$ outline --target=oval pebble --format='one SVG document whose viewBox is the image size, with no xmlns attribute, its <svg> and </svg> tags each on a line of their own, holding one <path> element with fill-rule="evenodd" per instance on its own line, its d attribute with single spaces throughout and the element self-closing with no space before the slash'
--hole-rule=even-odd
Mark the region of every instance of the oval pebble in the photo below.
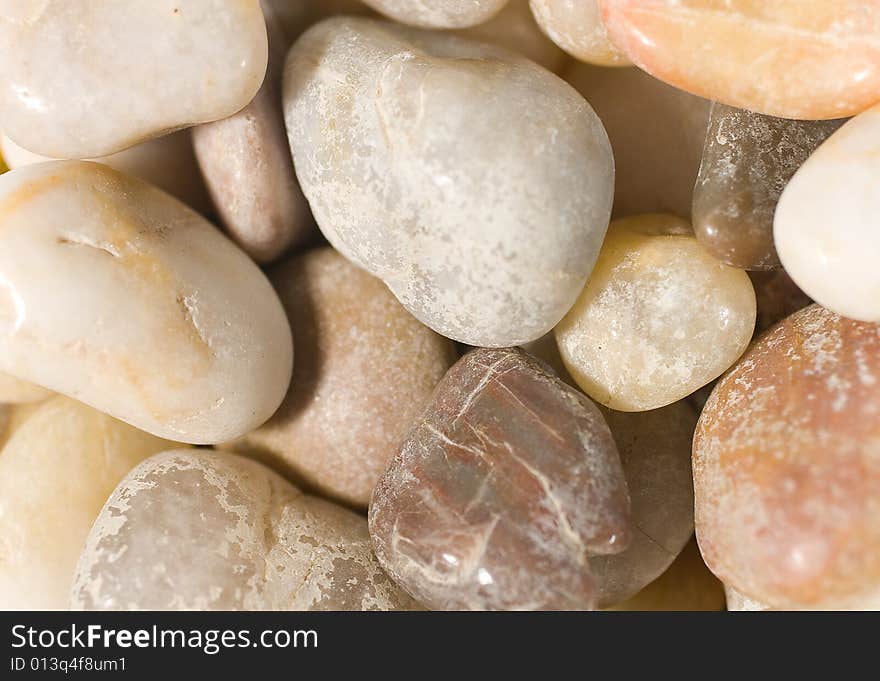
<svg viewBox="0 0 880 681">
<path fill-rule="evenodd" d="M 0 175 L 0 370 L 76 398 L 159 437 L 198 444 L 233 440 L 264 422 L 278 407 L 288 387 L 292 361 L 292 344 L 288 323 L 278 298 L 259 269 L 205 220 L 162 191 L 98 163 L 63 161 L 28 166 Z"/>
<path fill-rule="evenodd" d="M 267 37 L 259 0 L 154 0 L 136 3 L 120 3 L 115 0 L 68 0 L 64 2 L 5 2 L 0 9 L 0 41 L 4 46 L 0 60 L 0 118 L 5 133 L 20 146 L 44 156 L 69 159 L 95 158 L 112 154 L 150 138 L 199 123 L 223 118 L 243 108 L 259 90 L 267 64 Z"/>
<path fill-rule="evenodd" d="M 629 498 L 615 443 L 602 415 L 592 403 L 522 351 L 478 349 L 465 355 L 443 378 L 423 415 L 418 419 L 375 489 L 369 511 L 370 532 L 378 559 L 388 573 L 413 596 L 430 608 L 475 610 L 588 609 L 596 606 L 596 581 L 589 568 L 588 556 L 620 553 L 630 543 Z"/>
<path fill-rule="evenodd" d="M 874 0 L 804 0 L 777 2 L 742 0 L 598 0 L 610 38 L 636 64 L 659 79 L 700 96 L 772 116 L 809 120 L 837 118 L 854 115 L 880 101 L 880 3 Z"/>
<path fill-rule="evenodd" d="M 428 2 L 421 0 L 363 0 L 364 3 L 390 18 L 402 23 L 425 28 L 467 28 L 487 21 L 499 12 L 507 4 L 508 0 L 432 0 Z"/>
<path fill-rule="evenodd" d="M 595 269 L 576 304 L 554 331 L 564 363 L 580 387 L 600 404 L 622 411 L 645 411 L 676 402 L 721 375 L 744 352 L 752 336 L 756 317 L 755 295 L 747 274 L 716 261 L 698 244 L 686 222 L 673 216 L 645 215 L 619 220 L 612 224 Z"/>
<path fill-rule="evenodd" d="M 140 461 L 174 444 L 149 435 L 73 400 L 59 396 L 40 406 L 16 430 L 0 454 L 0 579 L 0 607 L 7 609 L 66 609 L 77 561 L 91 526 L 114 487 Z"/>
<path fill-rule="evenodd" d="M 862 321 L 880 321 L 880 269 L 876 266 L 880 257 L 880 191 L 875 180 L 880 172 L 880 105 L 850 120 L 819 147 L 797 172 L 784 191 L 777 207 L 774 225 L 774 239 L 783 266 L 798 286 L 814 300 L 839 314 Z"/>
<path fill-rule="evenodd" d="M 542 29 L 552 40 L 569 54 L 582 61 L 602 66 L 630 66 L 629 60 L 610 40 L 599 12 L 597 0 L 530 0 L 530 6 L 536 20 Z"/>
<path fill-rule="evenodd" d="M 412 315 L 443 335 L 471 345 L 501 347 L 535 340 L 553 327 L 575 300 L 593 264 L 606 229 L 612 200 L 613 161 L 605 130 L 587 103 L 559 78 L 511 52 L 451 35 L 420 31 L 367 19 L 329 19 L 309 30 L 293 47 L 287 61 L 284 91 L 286 121 L 298 177 L 322 232 L 341 253 L 385 282 Z"/>
<path fill-rule="evenodd" d="M 131 471 L 111 495 L 94 524 L 80 558 L 71 595 L 72 610 L 371 610 L 418 609 L 418 605 L 391 583 L 372 555 L 365 519 L 332 503 L 305 495 L 263 465 L 229 453 L 179 450 L 159 453 Z"/>
<path fill-rule="evenodd" d="M 284 262 L 272 270 L 271 277 L 288 315 L 298 351 L 291 387 L 281 407 L 267 423 L 228 446 L 236 452 L 256 457 L 297 481 L 348 504 L 366 508 L 375 485 L 414 418 L 422 411 L 434 388 L 458 356 L 452 343 L 424 326 L 409 314 L 379 280 L 360 270 L 330 248 L 322 248 Z"/>
<path fill-rule="evenodd" d="M 757 600 L 777 608 L 861 608 L 880 604 L 880 431 L 880 392 L 880 326 L 844 318 L 813 304 L 787 318 L 759 339 L 717 386 L 702 412 L 694 441 L 694 465 L 697 537 L 707 564 L 723 582 Z"/>
</svg>

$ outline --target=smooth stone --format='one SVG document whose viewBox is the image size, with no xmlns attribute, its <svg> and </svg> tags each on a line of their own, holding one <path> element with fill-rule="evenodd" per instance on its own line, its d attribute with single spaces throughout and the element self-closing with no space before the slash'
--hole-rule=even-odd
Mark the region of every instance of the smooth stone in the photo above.
<svg viewBox="0 0 880 681">
<path fill-rule="evenodd" d="M 593 274 L 575 305 L 555 330 L 561 356 L 573 378 L 588 395 L 605 406 L 622 411 L 645 411 L 676 402 L 721 375 L 745 350 L 753 334 L 756 315 L 755 295 L 747 274 L 718 262 L 699 245 L 686 222 L 670 215 L 642 215 L 613 222 Z"/>
<path fill-rule="evenodd" d="M 599 12 L 597 0 L 530 0 L 530 5 L 535 19 L 546 34 L 558 46 L 577 59 L 600 66 L 630 66 L 630 61 L 610 40 Z"/>
<path fill-rule="evenodd" d="M 5 2 L 0 9 L 0 41 L 4 46 L 0 66 L 0 119 L 5 133 L 19 145 L 38 154 L 57 158 L 84 159 L 109 155 L 171 131 L 226 117 L 243 108 L 256 95 L 266 70 L 267 44 L 265 25 L 258 0 L 152 0 L 148 3 L 120 3 L 113 0 L 71 0 L 60 2 Z"/>
<path fill-rule="evenodd" d="M 470 27 L 488 21 L 500 11 L 507 4 L 508 0 L 432 0 L 428 2 L 421 0 L 362 0 L 365 4 L 388 17 L 401 23 L 424 28 L 440 28 L 445 29 Z"/>
<path fill-rule="evenodd" d="M 84 405 L 64 397 L 57 397 L 39 407 L 17 430 L 0 453 L 0 604 L 3 609 L 66 609 L 77 560 L 92 524 L 113 489 L 131 468 L 147 457 L 175 445 L 149 435 Z"/>
<path fill-rule="evenodd" d="M 808 306 L 813 302 L 792 280 L 783 268 L 770 271 L 749 272 L 756 296 L 757 309 L 756 334 L 762 333 L 795 312 Z"/>
<path fill-rule="evenodd" d="M 801 121 L 777 118 L 714 103 L 711 110 L 700 170 L 694 190 L 692 214 L 695 234 L 700 242 L 714 257 L 731 266 L 751 270 L 771 270 L 781 266 L 773 240 L 773 221 L 780 196 L 795 173 L 819 145 L 843 124 L 843 120 L 821 121 Z"/>
<path fill-rule="evenodd" d="M 473 27 L 456 31 L 463 37 L 498 45 L 520 54 L 555 73 L 559 73 L 568 62 L 568 56 L 542 32 L 531 12 L 528 0 L 509 0 L 502 10 L 490 20 Z"/>
<path fill-rule="evenodd" d="M 880 326 L 846 319 L 815 304 L 790 316 L 759 339 L 719 383 L 702 412 L 693 444 L 697 535 L 706 563 L 723 582 L 776 608 L 846 608 L 880 604 L 880 421 Z"/>
<path fill-rule="evenodd" d="M 574 61 L 562 76 L 584 96 L 597 113 L 607 131 L 614 154 L 616 177 L 614 203 L 614 217 L 648 213 L 670 213 L 686 218 L 690 218 L 694 185 L 699 170 L 711 103 L 665 84 L 635 68 L 603 68 Z"/>
<path fill-rule="evenodd" d="M 616 442 L 631 499 L 632 524 L 636 529 L 626 550 L 617 554 L 590 558 L 590 567 L 599 587 L 598 606 L 605 608 L 627 601 L 660 576 L 672 563 L 694 534 L 693 485 L 691 463 L 691 443 L 698 415 L 688 403 L 680 401 L 661 409 L 636 413 L 626 413 L 603 408 L 602 412 Z"/>
<path fill-rule="evenodd" d="M 370 531 L 378 560 L 395 581 L 426 606 L 442 610 L 493 610 L 592 609 L 596 603 L 596 578 L 590 573 L 589 556 L 623 552 L 631 538 L 628 492 L 616 446 L 603 416 L 591 401 L 550 373 L 541 362 L 516 349 L 477 349 L 465 355 L 440 381 L 430 405 L 416 422 L 375 489 L 369 511 Z"/>
<path fill-rule="evenodd" d="M 880 172 L 880 105 L 849 121 L 816 150 L 794 176 L 779 201 L 774 224 L 774 238 L 783 266 L 797 285 L 815 301 L 844 316 L 863 321 L 880 321 L 880 269 L 876 266 L 880 257 L 880 194 L 876 180 Z"/>
<path fill-rule="evenodd" d="M 666 571 L 633 597 L 622 603 L 606 609 L 616 611 L 721 611 L 725 609 L 725 590 L 722 584 L 709 570 L 702 559 L 696 542 L 692 538 Z"/>
<path fill-rule="evenodd" d="M 293 346 L 285 314 L 274 290 L 255 264 L 198 214 L 155 187 L 95 162 L 61 161 L 22 167 L 0 177 L 0 370 L 80 400 L 155 435 L 177 441 L 200 444 L 233 440 L 265 422 L 281 402 L 290 382 Z"/>
<path fill-rule="evenodd" d="M 281 97 L 281 82 L 289 41 L 269 4 L 263 4 L 269 40 L 269 64 L 262 87 L 254 99 L 241 111 L 228 118 L 195 127 L 192 132 L 196 156 L 221 221 L 230 237 L 258 263 L 267 263 L 277 259 L 289 249 L 306 241 L 317 232 L 309 207 L 296 179 L 283 117 Z"/>
<path fill-rule="evenodd" d="M 293 47 L 288 58 L 284 90 L 286 121 L 298 177 L 322 232 L 342 254 L 385 282 L 411 314 L 443 335 L 471 345 L 501 347 L 532 341 L 550 330 L 573 303 L 593 265 L 607 226 L 613 191 L 613 161 L 606 134 L 589 105 L 563 81 L 524 58 L 502 49 L 437 32 L 426 32 L 368 19 L 329 19 L 309 30 Z"/>
<path fill-rule="evenodd" d="M 389 581 L 372 554 L 365 518 L 331 503 L 306 495 L 261 464 L 232 454 L 199 450 L 182 450 L 159 453 L 131 471 L 114 491 L 95 522 L 79 561 L 70 601 L 74 610 L 375 610 L 414 609 L 419 607 Z"/>
<path fill-rule="evenodd" d="M 768 611 L 774 608 L 758 601 L 757 601 L 729 586 L 725 584 L 724 589 L 726 599 L 727 611 Z"/>
<path fill-rule="evenodd" d="M 812 120 L 838 118 L 857 114 L 880 100 L 880 6 L 872 0 L 799 0 L 795 2 L 759 2 L 748 0 L 598 0 L 610 38 L 637 65 L 658 78 L 694 94 L 737 107 L 777 117 Z"/>
<path fill-rule="evenodd" d="M 15 404 L 25 404 L 42 402 L 54 394 L 49 390 L 41 386 L 20 379 L 12 375 L 5 373 L 0 373 L 0 403 Z"/>
<path fill-rule="evenodd" d="M 112 155 L 91 159 L 109 166 L 123 173 L 139 177 L 176 197 L 203 215 L 208 216 L 213 212 L 213 206 L 196 160 L 190 131 L 184 130 L 149 140 Z M 11 168 L 58 160 L 53 158 L 36 154 L 19 146 L 5 135 L 0 134 L 0 150 Z"/>
<path fill-rule="evenodd" d="M 14 434 L 26 421 L 30 416 L 42 406 L 42 403 L 38 402 L 34 403 L 10 404 L 0 404 L 0 452 Z"/>
<path fill-rule="evenodd" d="M 297 482 L 350 505 L 366 508 L 374 487 L 415 418 L 421 413 L 437 383 L 458 357 L 452 342 L 422 325 L 404 309 L 381 282 L 353 265 L 331 248 L 318 249 L 284 262 L 273 269 L 270 276 L 285 308 L 296 343 L 297 359 L 291 386 L 281 407 L 267 423 L 228 446 L 237 452 L 257 458 Z"/>
</svg>

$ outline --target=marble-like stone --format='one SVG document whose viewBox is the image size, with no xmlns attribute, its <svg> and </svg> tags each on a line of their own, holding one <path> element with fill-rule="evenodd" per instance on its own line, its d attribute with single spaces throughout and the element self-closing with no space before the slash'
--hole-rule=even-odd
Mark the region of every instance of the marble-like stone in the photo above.
<svg viewBox="0 0 880 681">
<path fill-rule="evenodd" d="M 522 57 L 501 48 L 442 33 L 422 31 L 364 19 L 328 19 L 301 36 L 288 57 L 284 87 L 286 123 L 298 176 L 323 234 L 348 258 L 384 281 L 411 313 L 442 335 L 473 345 L 500 347 L 532 341 L 550 330 L 573 303 L 592 267 L 607 226 L 613 194 L 613 160 L 605 131 L 589 105 L 562 80 Z"/>
<path fill-rule="evenodd" d="M 774 226 L 775 243 L 783 266 L 797 285 L 815 301 L 843 316 L 865 321 L 880 321 L 880 236 L 880 191 L 876 182 L 880 169 L 880 105 L 849 121 L 820 146 L 797 172 L 784 191 L 777 208 Z"/>
<path fill-rule="evenodd" d="M 4 2 L 0 8 L 0 44 L 4 44 L 0 66 L 0 119 L 5 133 L 20 146 L 44 156 L 76 159 L 106 156 L 167 132 L 229 116 L 244 107 L 259 89 L 267 64 L 267 37 L 259 0 L 154 0 L 136 3 L 120 3 L 115 0 L 40 0 L 36 2 Z"/>
<path fill-rule="evenodd" d="M 629 547 L 619 554 L 591 557 L 589 563 L 598 585 L 598 606 L 604 608 L 624 602 L 660 576 L 673 562 L 694 533 L 693 488 L 691 465 L 691 445 L 698 414 L 687 402 L 680 401 L 660 409 L 636 413 L 621 412 L 603 408 L 602 412 L 616 442 L 630 495 L 633 532 Z"/>
<path fill-rule="evenodd" d="M 606 129 L 613 149 L 616 174 L 614 205 L 614 217 L 657 212 L 674 214 L 686 218 L 690 217 L 694 185 L 699 170 L 711 103 L 667 85 L 635 68 L 608 68 L 573 62 L 563 73 L 563 77 L 584 96 L 596 112 Z"/>
<path fill-rule="evenodd" d="M 773 241 L 773 220 L 780 196 L 794 174 L 820 144 L 843 124 L 843 120 L 821 121 L 801 121 L 771 117 L 717 103 L 711 110 L 700 170 L 694 190 L 692 214 L 695 234 L 703 246 L 715 257 L 731 266 L 751 270 L 766 270 L 778 268 L 780 264 Z"/>
<path fill-rule="evenodd" d="M 719 383 L 702 412 L 693 444 L 697 535 L 706 563 L 723 582 L 769 605 L 783 609 L 868 607 L 880 605 L 880 416 L 880 325 L 845 319 L 815 304 L 790 316 L 759 339 Z"/>
<path fill-rule="evenodd" d="M 97 610 L 371 610 L 412 609 L 419 607 L 393 584 L 382 571 L 372 553 L 365 519 L 332 503 L 306 495 L 261 464 L 232 454 L 199 450 L 158 453 L 130 472 L 114 491 L 95 522 L 79 561 L 70 601 L 72 609 Z"/>
<path fill-rule="evenodd" d="M 602 66 L 625 66 L 631 64 L 625 55 L 610 41 L 598 8 L 597 0 L 530 0 L 531 9 L 536 20 L 542 29 L 552 40 L 569 54 L 582 61 Z"/>
<path fill-rule="evenodd" d="M 458 357 L 452 342 L 428 329 L 408 313 L 380 281 L 351 264 L 331 248 L 322 248 L 281 263 L 270 274 L 288 316 L 296 343 L 297 359 L 291 386 L 281 407 L 267 423 L 228 446 L 237 452 L 258 458 L 293 480 L 346 503 L 366 508 L 374 487 L 414 419 L 421 413 L 437 383 Z"/>
<path fill-rule="evenodd" d="M 363 0 L 363 2 L 386 16 L 404 24 L 426 28 L 465 28 L 485 22 L 492 18 L 507 4 L 508 0 L 432 0 L 428 2 L 421 0 Z"/>
<path fill-rule="evenodd" d="M 141 178 L 176 197 L 203 215 L 208 216 L 213 212 L 213 206 L 195 157 L 190 130 L 184 130 L 149 140 L 109 156 L 90 159 L 107 165 L 121 172 Z M 0 134 L 0 149 L 10 168 L 57 160 L 53 158 L 33 153 L 19 146 L 5 135 Z"/>
<path fill-rule="evenodd" d="M 755 294 L 746 273 L 718 262 L 699 245 L 686 222 L 670 215 L 642 215 L 613 222 L 593 273 L 576 304 L 554 331 L 565 366 L 583 390 L 600 404 L 622 411 L 646 411 L 678 401 L 722 374 L 745 350 L 753 334 L 756 315 Z"/>
<path fill-rule="evenodd" d="M 310 210 L 295 175 L 282 112 L 281 83 L 289 42 L 270 5 L 265 3 L 264 9 L 269 40 L 269 63 L 263 84 L 257 95 L 244 109 L 230 117 L 195 127 L 192 132 L 196 155 L 221 221 L 232 239 L 257 262 L 266 263 L 276 259 L 289 249 L 306 241 L 317 233 Z"/>
<path fill-rule="evenodd" d="M 595 606 L 597 585 L 589 566 L 589 556 L 619 553 L 629 545 L 631 534 L 627 488 L 614 440 L 599 410 L 584 396 L 551 374 L 539 361 L 516 349 L 477 349 L 465 355 L 440 382 L 429 406 L 416 422 L 373 493 L 369 514 L 370 530 L 376 555 L 387 572 L 419 601 L 432 608 L 477 610 L 588 609 Z"/>
<path fill-rule="evenodd" d="M 510 0 L 503 9 L 489 21 L 470 28 L 456 31 L 461 36 L 498 45 L 519 53 L 555 73 L 559 73 L 568 61 L 567 55 L 542 32 L 535 20 L 529 6 L 529 0 Z"/>
<path fill-rule="evenodd" d="M 96 162 L 63 161 L 24 166 L 0 177 L 0 370 L 75 398 L 160 437 L 196 444 L 233 440 L 263 423 L 279 406 L 288 387 L 292 361 L 292 341 L 285 313 L 272 287 L 252 261 L 195 212 L 155 187 Z"/>
<path fill-rule="evenodd" d="M 772 116 L 810 120 L 838 118 L 857 114 L 880 100 L 880 5 L 873 0 L 804 0 L 777 2 L 750 0 L 598 0 L 610 39 L 637 65 L 662 80 L 697 95 Z"/>
<path fill-rule="evenodd" d="M 725 609 L 725 590 L 722 584 L 711 572 L 704 563 L 699 551 L 696 541 L 692 539 L 664 573 L 627 601 L 606 609 L 617 611 L 721 611 Z"/>
<path fill-rule="evenodd" d="M 806 307 L 813 302 L 792 280 L 783 268 L 770 271 L 753 271 L 748 273 L 755 291 L 757 308 L 756 334 L 760 334 L 795 312 Z"/>
<path fill-rule="evenodd" d="M 0 454 L 0 609 L 66 609 L 77 560 L 91 526 L 114 487 L 140 461 L 174 444 L 149 435 L 73 400 L 59 396 L 42 405 L 17 429 Z"/>
<path fill-rule="evenodd" d="M 7 373 L 0 373 L 0 403 L 15 404 L 24 404 L 41 402 L 49 398 L 53 393 L 42 386 L 20 379 Z"/>
</svg>

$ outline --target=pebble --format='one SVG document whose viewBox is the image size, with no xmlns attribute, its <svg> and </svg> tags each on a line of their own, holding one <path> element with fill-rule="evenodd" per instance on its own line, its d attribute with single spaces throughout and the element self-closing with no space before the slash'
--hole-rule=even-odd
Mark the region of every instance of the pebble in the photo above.
<svg viewBox="0 0 880 681">
<path fill-rule="evenodd" d="M 616 442 L 631 499 L 632 524 L 635 530 L 628 548 L 620 554 L 590 557 L 590 569 L 596 577 L 599 589 L 598 606 L 605 608 L 624 602 L 659 577 L 673 562 L 694 534 L 693 485 L 691 466 L 691 443 L 698 415 L 688 403 L 680 401 L 661 409 L 635 413 L 621 412 L 603 408 L 602 412 Z"/>
<path fill-rule="evenodd" d="M 729 586 L 725 585 L 724 590 L 726 598 L 727 611 L 766 611 L 774 609 L 767 605 L 751 598 Z"/>
<path fill-rule="evenodd" d="M 418 605 L 391 583 L 372 555 L 365 519 L 332 503 L 306 495 L 261 464 L 232 454 L 201 450 L 160 452 L 131 471 L 112 494 L 92 527 L 79 561 L 70 599 L 72 610 L 368 610 L 417 609 Z"/>
<path fill-rule="evenodd" d="M 880 605 L 880 431 L 878 427 L 880 408 L 880 326 L 844 318 L 813 304 L 791 316 L 764 335 L 717 385 L 701 416 L 694 441 L 694 467 L 697 535 L 704 558 L 714 573 L 728 585 L 768 605 L 781 609 L 870 607 Z"/>
<path fill-rule="evenodd" d="M 794 176 L 781 197 L 775 216 L 774 239 L 783 265 L 796 284 L 815 301 L 839 314 L 862 321 L 880 321 L 880 269 L 876 266 L 880 255 L 880 195 L 876 180 L 880 170 L 880 105 L 850 120 L 818 148 Z"/>
<path fill-rule="evenodd" d="M 144 142 L 112 155 L 91 159 L 109 166 L 121 172 L 138 177 L 160 188 L 179 199 L 204 216 L 210 216 L 214 209 L 195 157 L 190 130 L 184 130 Z M 10 168 L 57 160 L 31 152 L 19 146 L 5 135 L 0 135 L 0 149 Z"/>
<path fill-rule="evenodd" d="M 0 403 L 13 404 L 20 404 L 37 403 L 49 398 L 53 393 L 49 390 L 38 385 L 20 379 L 12 375 L 5 373 L 0 373 Z"/>
<path fill-rule="evenodd" d="M 19 145 L 41 155 L 58 158 L 94 158 L 108 155 L 174 130 L 229 116 L 244 107 L 258 91 L 266 70 L 267 48 L 265 25 L 258 0 L 152 0 L 147 3 L 120 3 L 115 0 L 73 0 L 66 2 L 6 2 L 0 9 L 0 42 L 5 46 L 0 59 L 0 118 L 5 133 Z"/>
<path fill-rule="evenodd" d="M 755 294 L 746 273 L 719 263 L 698 244 L 685 220 L 667 215 L 643 215 L 616 221 L 611 227 L 594 271 L 576 304 L 554 331 L 564 363 L 580 387 L 597 402 L 620 411 L 645 411 L 676 402 L 721 375 L 745 350 L 753 334 L 756 315 Z"/>
<path fill-rule="evenodd" d="M 685 218 L 690 218 L 694 186 L 699 170 L 711 103 L 667 85 L 635 68 L 606 68 L 575 62 L 563 72 L 563 77 L 582 94 L 594 109 L 605 127 L 614 153 L 615 173 L 614 217 L 622 217 L 645 213 L 669 213 Z"/>
<path fill-rule="evenodd" d="M 806 120 L 831 119 L 854 115 L 880 101 L 880 43 L 875 39 L 880 32 L 880 6 L 873 0 L 800 0 L 796 2 L 757 2 L 750 0 L 616 0 L 598 0 L 610 38 L 637 65 L 658 78 L 697 95 L 767 115 Z"/>
<path fill-rule="evenodd" d="M 458 356 L 452 343 L 421 324 L 404 309 L 380 281 L 351 264 L 331 248 L 321 248 L 289 260 L 273 269 L 270 276 L 288 315 L 296 345 L 297 359 L 291 386 L 279 411 L 264 425 L 229 446 L 238 453 L 252 455 L 296 481 L 347 504 L 366 508 L 374 487 L 414 419 L 421 413 L 436 385 Z"/>
<path fill-rule="evenodd" d="M 258 263 L 267 263 L 277 259 L 288 250 L 310 239 L 316 232 L 313 218 L 296 178 L 284 124 L 281 100 L 281 80 L 289 41 L 270 5 L 264 6 L 269 44 L 269 63 L 263 85 L 254 99 L 241 111 L 227 118 L 195 127 L 192 132 L 196 155 L 221 221 L 232 239 Z"/>
<path fill-rule="evenodd" d="M 551 329 L 575 300 L 592 267 L 607 226 L 613 194 L 613 160 L 605 131 L 589 105 L 563 81 L 512 52 L 449 35 L 422 31 L 364 19 L 329 19 L 309 30 L 293 47 L 287 61 L 284 89 L 286 123 L 298 176 L 322 232 L 343 255 L 384 281 L 410 313 L 441 334 L 470 345 L 504 347 L 534 340 Z"/>
<path fill-rule="evenodd" d="M 155 187 L 95 162 L 61 161 L 22 167 L 0 176 L 0 343 L 0 370 L 80 400 L 148 432 L 167 439 L 200 444 L 231 440 L 260 425 L 275 411 L 287 390 L 292 362 L 291 332 L 278 298 L 259 269 L 200 216 Z"/>
<path fill-rule="evenodd" d="M 597 582 L 589 567 L 589 556 L 619 553 L 628 547 L 632 533 L 626 482 L 612 434 L 595 404 L 550 373 L 539 361 L 515 349 L 477 349 L 464 356 L 439 383 L 430 405 L 416 422 L 374 491 L 369 513 L 370 531 L 378 560 L 394 580 L 428 608 L 476 610 L 590 609 L 596 606 Z"/>
<path fill-rule="evenodd" d="M 597 0 L 530 0 L 530 6 L 536 20 L 542 29 L 552 40 L 569 54 L 582 61 L 602 66 L 630 66 L 629 60 L 610 40 L 600 15 Z"/>
<path fill-rule="evenodd" d="M 693 195 L 693 224 L 698 241 L 714 256 L 730 266 L 751 270 L 777 269 L 781 265 L 773 241 L 773 221 L 780 195 L 795 173 L 821 143 L 840 127 L 844 121 L 799 121 L 771 117 L 716 103 L 712 107 L 700 169 Z"/>
<path fill-rule="evenodd" d="M 42 405 L 21 423 L 0 453 L 0 578 L 0 609 L 66 609 L 76 563 L 91 526 L 112 490 L 131 468 L 145 458 L 172 445 L 68 398 L 59 396 Z"/>
<path fill-rule="evenodd" d="M 365 4 L 388 17 L 404 24 L 426 28 L 465 28 L 486 22 L 502 10 L 509 0 L 432 0 L 428 2 L 421 0 L 362 0 Z"/>
</svg>

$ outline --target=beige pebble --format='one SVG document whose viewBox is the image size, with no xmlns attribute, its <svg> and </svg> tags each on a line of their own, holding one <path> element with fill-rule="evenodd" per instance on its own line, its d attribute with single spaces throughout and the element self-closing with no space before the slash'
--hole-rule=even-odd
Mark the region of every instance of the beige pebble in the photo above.
<svg viewBox="0 0 880 681">
<path fill-rule="evenodd" d="M 420 413 L 438 381 L 458 357 L 452 343 L 421 324 L 402 307 L 381 281 L 358 269 L 331 248 L 322 248 L 281 263 L 271 273 L 272 280 L 286 309 L 296 344 L 297 360 L 290 389 L 279 411 L 264 425 L 230 445 L 237 452 L 254 456 L 299 482 L 346 503 L 365 508 L 374 487 L 416 415 Z"/>
<path fill-rule="evenodd" d="M 91 526 L 112 490 L 128 471 L 143 459 L 174 444 L 147 434 L 73 400 L 59 396 L 42 405 L 17 429 L 0 454 L 0 607 L 7 609 L 65 609 L 77 561 Z"/>
<path fill-rule="evenodd" d="M 289 326 L 277 296 L 260 270 L 202 217 L 162 191 L 101 164 L 74 160 L 24 166 L 0 176 L 0 355 L 0 369 L 75 398 L 156 435 L 178 441 L 209 443 L 234 439 L 264 422 L 278 407 L 288 387 L 292 361 L 292 347 Z"/>
<path fill-rule="evenodd" d="M 623 66 L 630 65 L 630 61 L 610 40 L 599 12 L 597 0 L 530 0 L 531 9 L 542 30 L 558 45 L 568 53 L 580 60 L 602 66 Z"/>
<path fill-rule="evenodd" d="M 362 0 L 370 7 L 399 22 L 425 28 L 464 28 L 485 22 L 490 19 L 504 7 L 508 0 L 432 0 L 428 3 L 423 0 Z"/>
<path fill-rule="evenodd" d="M 43 405 L 37 401 L 36 403 L 14 404 L 0 404 L 0 451 L 12 436 L 25 421 L 36 411 Z"/>
</svg>

